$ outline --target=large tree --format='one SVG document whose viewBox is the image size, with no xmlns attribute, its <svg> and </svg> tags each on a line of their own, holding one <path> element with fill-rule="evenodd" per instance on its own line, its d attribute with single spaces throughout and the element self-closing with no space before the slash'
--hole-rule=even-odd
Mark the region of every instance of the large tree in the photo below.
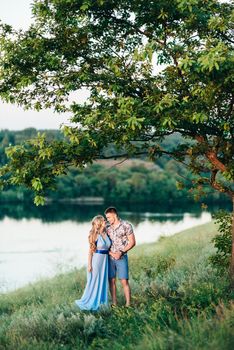
<svg viewBox="0 0 234 350">
<path fill-rule="evenodd" d="M 1 25 L 0 84 L 0 95 L 5 101 L 19 104 L 32 109 L 52 108 L 59 113 L 69 113 L 73 125 L 62 127 L 67 139 L 63 141 L 48 142 L 43 135 L 22 145 L 8 149 L 9 162 L 1 171 L 3 184 L 7 182 L 24 185 L 36 191 L 36 203 L 40 204 L 47 188 L 53 186 L 55 177 L 64 172 L 69 165 L 83 166 L 97 158 L 126 157 L 147 153 L 152 160 L 165 153 L 186 164 L 197 177 L 193 184 L 197 190 L 206 185 L 226 194 L 234 201 L 234 158 L 233 82 L 234 78 L 233 51 L 233 3 L 214 0 L 157 0 L 152 1 L 138 0 L 34 0 L 32 7 L 34 22 L 27 31 L 17 31 L 5 24 Z M 177 132 L 184 136 L 185 142 L 168 152 L 162 148 L 161 142 L 166 136 Z M 79 94 L 85 87 L 91 95 L 85 103 L 79 103 Z M 234 217 L 231 274 L 234 281 Z M 106 145 L 115 144 L 116 154 L 107 154 Z"/>
</svg>

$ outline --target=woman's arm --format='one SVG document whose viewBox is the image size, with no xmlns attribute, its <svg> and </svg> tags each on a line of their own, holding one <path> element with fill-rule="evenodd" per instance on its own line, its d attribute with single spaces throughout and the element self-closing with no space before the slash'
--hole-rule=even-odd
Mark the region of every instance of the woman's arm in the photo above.
<svg viewBox="0 0 234 350">
<path fill-rule="evenodd" d="M 91 272 L 92 270 L 92 259 L 93 253 L 91 249 L 89 249 L 88 258 L 88 272 Z"/>
</svg>

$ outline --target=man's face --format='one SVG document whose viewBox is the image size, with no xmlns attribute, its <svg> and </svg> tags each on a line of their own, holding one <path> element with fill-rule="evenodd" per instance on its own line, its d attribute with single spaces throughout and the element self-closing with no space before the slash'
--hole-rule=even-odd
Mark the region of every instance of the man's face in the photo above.
<svg viewBox="0 0 234 350">
<path fill-rule="evenodd" d="M 110 225 L 114 224 L 117 218 L 117 215 L 114 213 L 107 213 L 106 216 L 106 218 L 110 224 Z"/>
</svg>

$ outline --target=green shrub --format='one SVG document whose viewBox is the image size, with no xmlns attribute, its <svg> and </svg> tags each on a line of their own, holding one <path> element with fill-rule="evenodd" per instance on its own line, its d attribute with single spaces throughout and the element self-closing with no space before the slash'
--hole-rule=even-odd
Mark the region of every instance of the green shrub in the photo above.
<svg viewBox="0 0 234 350">
<path fill-rule="evenodd" d="M 230 265 L 231 255 L 232 239 L 231 235 L 232 219 L 231 214 L 224 211 L 219 211 L 215 216 L 215 223 L 218 223 L 219 227 L 219 234 L 215 236 L 212 240 L 216 249 L 217 249 L 216 253 L 209 258 L 209 260 L 211 263 L 217 270 L 220 274 L 227 272 Z"/>
</svg>

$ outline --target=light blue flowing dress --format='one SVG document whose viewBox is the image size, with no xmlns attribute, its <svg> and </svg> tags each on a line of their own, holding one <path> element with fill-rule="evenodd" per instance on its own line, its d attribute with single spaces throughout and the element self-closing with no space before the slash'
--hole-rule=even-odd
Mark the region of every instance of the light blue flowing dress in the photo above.
<svg viewBox="0 0 234 350">
<path fill-rule="evenodd" d="M 75 304 L 82 310 L 98 310 L 101 305 L 108 305 L 108 254 L 103 254 L 94 252 L 92 259 L 92 271 L 87 273 L 87 283 L 83 294 L 81 299 L 75 301 Z M 109 250 L 111 243 L 110 237 L 106 236 L 105 240 L 99 233 L 96 244 L 97 250 Z"/>
</svg>

